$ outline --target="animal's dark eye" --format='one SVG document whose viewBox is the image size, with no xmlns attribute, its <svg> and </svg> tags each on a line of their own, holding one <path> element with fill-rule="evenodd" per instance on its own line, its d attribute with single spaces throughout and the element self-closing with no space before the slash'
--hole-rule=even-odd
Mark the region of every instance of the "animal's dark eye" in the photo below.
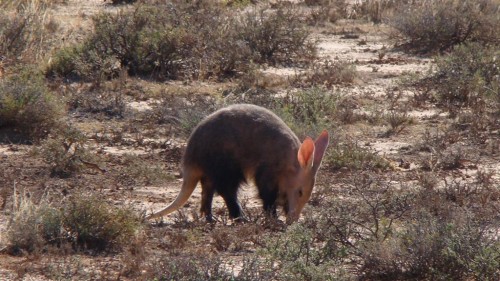
<svg viewBox="0 0 500 281">
<path fill-rule="evenodd" d="M 299 197 L 302 197 L 303 196 L 303 192 L 300 188 L 299 193 Z"/>
</svg>

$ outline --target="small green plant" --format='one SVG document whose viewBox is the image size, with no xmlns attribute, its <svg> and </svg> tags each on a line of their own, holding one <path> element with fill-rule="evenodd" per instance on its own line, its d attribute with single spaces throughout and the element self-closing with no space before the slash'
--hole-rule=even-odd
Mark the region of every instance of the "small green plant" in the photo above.
<svg viewBox="0 0 500 281">
<path fill-rule="evenodd" d="M 402 131 L 411 121 L 410 117 L 408 116 L 407 112 L 400 112 L 396 110 L 391 110 L 387 115 L 387 120 L 390 126 L 390 128 L 388 132 L 388 134 L 396 134 Z"/>
</svg>

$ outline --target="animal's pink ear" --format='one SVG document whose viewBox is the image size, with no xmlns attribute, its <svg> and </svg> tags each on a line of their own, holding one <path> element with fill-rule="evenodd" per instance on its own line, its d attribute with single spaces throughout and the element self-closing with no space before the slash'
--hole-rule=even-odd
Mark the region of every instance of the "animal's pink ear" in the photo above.
<svg viewBox="0 0 500 281">
<path fill-rule="evenodd" d="M 314 157 L 315 145 L 313 141 L 310 137 L 307 137 L 304 141 L 300 147 L 298 151 L 298 159 L 299 163 L 302 168 L 311 168 L 313 164 Z"/>
<path fill-rule="evenodd" d="M 327 131 L 323 129 L 323 131 L 320 135 L 316 140 L 314 146 L 315 144 L 314 159 L 314 163 L 313 167 L 317 170 L 319 167 L 327 147 L 329 143 L 329 136 Z"/>
</svg>

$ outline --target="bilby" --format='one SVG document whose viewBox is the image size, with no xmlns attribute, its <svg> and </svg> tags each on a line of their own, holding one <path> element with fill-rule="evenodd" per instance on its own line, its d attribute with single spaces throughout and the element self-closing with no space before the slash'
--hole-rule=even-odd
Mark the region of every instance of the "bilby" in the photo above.
<svg viewBox="0 0 500 281">
<path fill-rule="evenodd" d="M 324 130 L 314 142 L 309 136 L 302 143 L 287 125 L 274 113 L 264 108 L 248 104 L 238 104 L 223 108 L 206 117 L 193 131 L 188 141 L 182 164 L 183 185 L 177 197 L 167 208 L 147 216 L 148 219 L 161 217 L 182 207 L 190 197 L 199 181 L 202 188 L 201 212 L 209 222 L 213 221 L 212 210 L 212 201 L 215 191 L 223 197 L 231 218 L 240 219 L 243 214 L 237 196 L 239 185 L 253 179 L 263 203 L 263 209 L 269 216 L 277 216 L 277 206 L 282 206 L 286 215 L 287 224 L 299 219 L 301 211 L 311 196 L 316 176 L 329 141 L 328 131 Z"/>
</svg>

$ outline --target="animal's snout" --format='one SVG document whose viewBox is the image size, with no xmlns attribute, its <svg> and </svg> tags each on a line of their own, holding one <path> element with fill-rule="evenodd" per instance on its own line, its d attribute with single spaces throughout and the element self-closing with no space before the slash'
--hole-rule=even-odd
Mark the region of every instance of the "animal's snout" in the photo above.
<svg viewBox="0 0 500 281">
<path fill-rule="evenodd" d="M 297 221 L 300 217 L 300 212 L 298 212 L 295 210 L 290 210 L 287 215 L 286 222 L 287 224 L 291 224 Z"/>
</svg>

